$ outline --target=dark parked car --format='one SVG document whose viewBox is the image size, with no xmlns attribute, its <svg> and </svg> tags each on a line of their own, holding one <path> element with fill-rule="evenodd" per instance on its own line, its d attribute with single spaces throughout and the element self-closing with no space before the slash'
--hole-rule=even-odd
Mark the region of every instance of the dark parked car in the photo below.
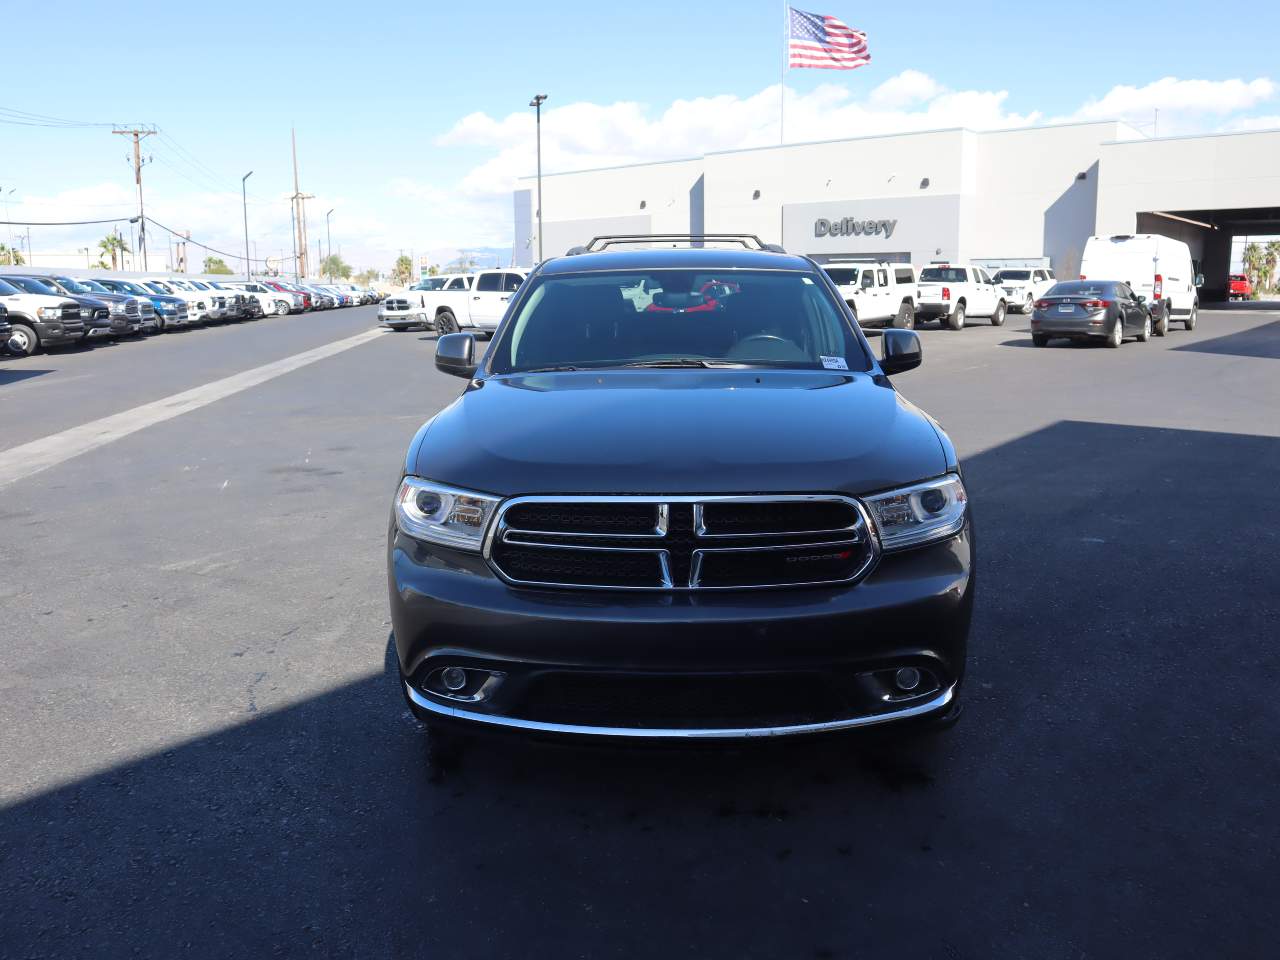
<svg viewBox="0 0 1280 960">
<path fill-rule="evenodd" d="M 6 279 L 25 292 L 50 296 L 67 296 L 79 305 L 81 318 L 85 331 L 85 338 L 90 341 L 125 335 L 129 332 L 127 320 L 122 316 L 114 317 L 107 302 L 92 296 L 70 294 L 48 278 L 25 276 L 6 275 Z"/>
<path fill-rule="evenodd" d="M 1035 346 L 1044 347 L 1053 338 L 1103 341 L 1110 347 L 1119 347 L 1124 339 L 1132 338 L 1145 343 L 1152 334 L 1152 317 L 1150 307 L 1143 298 L 1122 282 L 1085 280 L 1081 281 L 1060 281 L 1036 302 L 1031 322 L 1032 338 Z"/>
<path fill-rule="evenodd" d="M 618 251 L 607 241 L 539 266 L 515 293 L 482 363 L 472 333 L 447 334 L 437 342 L 436 367 L 468 381 L 460 398 L 423 425 L 409 446 L 389 525 L 388 558 L 390 606 L 404 694 L 413 713 L 436 730 L 483 727 L 602 738 L 725 739 L 811 734 L 908 721 L 944 726 L 957 715 L 974 591 L 974 544 L 967 498 L 954 448 L 941 427 L 897 392 L 890 376 L 920 365 L 921 345 L 913 330 L 887 329 L 878 361 L 837 290 L 816 262 L 741 238 L 744 250 L 702 248 Z M 724 278 L 713 311 L 704 311 L 706 284 Z"/>
<path fill-rule="evenodd" d="M 155 307 L 151 300 L 142 296 L 126 293 L 116 293 L 97 280 L 89 278 L 79 279 L 58 276 L 52 278 L 66 288 L 76 290 L 84 289 L 88 294 L 106 299 L 110 297 L 119 297 L 136 304 L 138 309 L 139 333 L 158 332 L 160 327 Z M 133 317 L 133 311 L 126 306 L 126 316 Z"/>
<path fill-rule="evenodd" d="M 60 292 L 73 297 L 89 297 L 106 304 L 111 315 L 113 333 L 117 336 L 136 335 L 141 332 L 144 303 L 136 297 L 113 293 L 103 288 L 95 289 L 87 284 L 66 276 L 55 275 L 41 277 Z M 145 307 L 154 322 L 154 310 L 148 302 Z"/>
</svg>

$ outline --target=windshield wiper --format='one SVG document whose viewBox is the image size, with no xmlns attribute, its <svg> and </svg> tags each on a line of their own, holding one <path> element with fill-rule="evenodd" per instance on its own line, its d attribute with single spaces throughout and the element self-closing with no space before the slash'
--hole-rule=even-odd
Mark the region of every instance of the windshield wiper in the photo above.
<svg viewBox="0 0 1280 960">
<path fill-rule="evenodd" d="M 564 372 L 579 371 L 585 368 L 572 365 L 551 365 L 531 368 L 527 368 L 516 371 L 520 374 L 542 372 Z"/>
<path fill-rule="evenodd" d="M 616 366 L 626 368 L 701 368 L 742 367 L 741 363 L 734 361 L 693 358 L 668 358 L 622 363 Z"/>
</svg>

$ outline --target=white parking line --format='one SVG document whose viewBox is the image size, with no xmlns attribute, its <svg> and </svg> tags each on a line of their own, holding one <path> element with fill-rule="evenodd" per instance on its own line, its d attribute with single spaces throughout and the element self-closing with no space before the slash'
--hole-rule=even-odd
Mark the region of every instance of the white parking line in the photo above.
<svg viewBox="0 0 1280 960">
<path fill-rule="evenodd" d="M 21 479 L 146 428 L 202 407 L 310 364 L 345 351 L 383 335 L 385 329 L 374 329 L 185 391 L 36 440 L 0 452 L 0 487 Z"/>
</svg>

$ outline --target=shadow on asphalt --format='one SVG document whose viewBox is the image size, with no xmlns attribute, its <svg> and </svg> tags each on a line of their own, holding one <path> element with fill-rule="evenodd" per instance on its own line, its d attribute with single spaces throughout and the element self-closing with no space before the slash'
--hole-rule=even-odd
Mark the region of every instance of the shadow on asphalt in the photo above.
<svg viewBox="0 0 1280 960">
<path fill-rule="evenodd" d="M 1280 321 L 1275 321 L 1232 334 L 1188 344 L 1173 349 L 1180 351 L 1269 359 L 1280 359 Z"/>
<path fill-rule="evenodd" d="M 0 366 L 0 386 L 8 385 L 55 372 L 53 369 L 5 369 Z"/>
<path fill-rule="evenodd" d="M 1280 439 L 1063 421 L 974 457 L 965 465 L 981 547 L 979 591 L 963 720 L 932 747 L 847 739 L 728 750 L 585 749 L 483 740 L 436 783 L 426 762 L 427 739 L 404 708 L 389 645 L 383 673 L 0 810 L 0 956 L 40 955 L 477 957 L 729 957 L 1260 956 L 1274 906 L 1277 829 L 1272 809 L 1280 768 L 1272 737 L 1280 725 L 1275 644 L 1280 608 L 1274 525 L 1257 518 L 1280 470 Z M 385 642 L 372 626 L 363 643 Z"/>
</svg>

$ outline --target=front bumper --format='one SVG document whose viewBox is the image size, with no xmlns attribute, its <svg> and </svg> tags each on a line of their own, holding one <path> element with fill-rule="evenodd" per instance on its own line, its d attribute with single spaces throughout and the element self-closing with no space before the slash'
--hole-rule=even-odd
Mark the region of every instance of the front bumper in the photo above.
<svg viewBox="0 0 1280 960">
<path fill-rule="evenodd" d="M 968 523 L 959 534 L 938 544 L 883 556 L 872 573 L 855 586 L 688 593 L 632 593 L 514 588 L 497 578 L 480 557 L 424 545 L 391 529 L 388 568 L 392 622 L 405 691 L 420 716 L 502 729 L 575 736 L 669 739 L 722 739 L 809 734 L 887 724 L 947 713 L 962 683 L 973 598 L 973 536 Z M 494 677 L 461 699 L 441 691 L 437 679 L 448 665 Z M 889 688 L 885 678 L 906 667 L 915 667 L 926 681 L 909 696 Z"/>
<path fill-rule="evenodd" d="M 431 326 L 425 314 L 409 312 L 398 313 L 379 313 L 378 322 L 383 325 L 393 328 L 400 328 L 417 325 Z"/>
<path fill-rule="evenodd" d="M 59 346 L 78 342 L 85 337 L 85 328 L 82 320 L 73 321 L 37 321 L 32 324 L 41 344 L 47 346 Z"/>
</svg>

